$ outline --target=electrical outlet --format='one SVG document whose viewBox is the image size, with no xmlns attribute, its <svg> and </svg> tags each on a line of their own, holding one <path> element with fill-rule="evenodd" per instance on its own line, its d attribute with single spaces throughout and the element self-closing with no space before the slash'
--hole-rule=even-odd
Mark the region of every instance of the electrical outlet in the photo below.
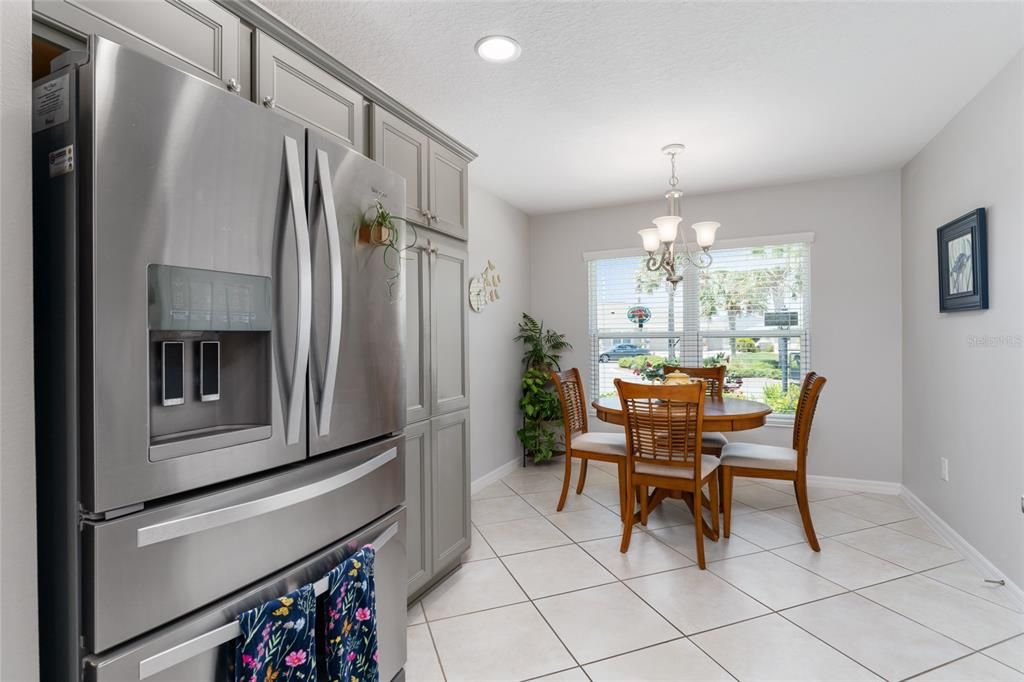
<svg viewBox="0 0 1024 682">
<path fill-rule="evenodd" d="M 940 476 L 942 480 L 948 482 L 949 480 L 949 463 L 947 458 L 941 456 L 940 461 Z"/>
</svg>

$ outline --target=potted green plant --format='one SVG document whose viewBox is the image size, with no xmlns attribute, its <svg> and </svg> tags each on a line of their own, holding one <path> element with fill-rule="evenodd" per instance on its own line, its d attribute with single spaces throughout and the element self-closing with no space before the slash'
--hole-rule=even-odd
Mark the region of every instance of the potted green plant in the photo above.
<svg viewBox="0 0 1024 682">
<path fill-rule="evenodd" d="M 524 312 L 515 341 L 521 341 L 525 347 L 523 357 L 524 371 L 521 384 L 522 392 L 519 404 L 523 414 L 523 427 L 517 431 L 517 435 L 525 450 L 536 462 L 548 460 L 558 451 L 559 440 L 557 427 L 561 424 L 561 411 L 559 399 L 551 383 L 549 373 L 560 368 L 559 361 L 562 353 L 573 347 L 565 340 L 565 335 L 545 328 L 543 324 Z"/>
</svg>

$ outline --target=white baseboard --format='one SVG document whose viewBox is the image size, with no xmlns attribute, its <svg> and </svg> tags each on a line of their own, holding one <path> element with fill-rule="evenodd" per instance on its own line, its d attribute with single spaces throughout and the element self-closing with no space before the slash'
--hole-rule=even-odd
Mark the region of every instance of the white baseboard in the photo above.
<svg viewBox="0 0 1024 682">
<path fill-rule="evenodd" d="M 894 482 L 815 475 L 807 475 L 807 481 L 809 485 L 848 490 L 854 492 L 865 492 L 890 495 L 899 495 L 902 490 L 902 484 Z"/>
<path fill-rule="evenodd" d="M 516 459 L 511 460 L 488 473 L 472 481 L 471 486 L 471 494 L 475 494 L 480 490 L 500 479 L 519 468 L 522 462 L 521 458 L 517 457 Z"/>
<path fill-rule="evenodd" d="M 901 496 L 911 509 L 920 517 L 944 540 L 964 557 L 967 562 L 973 566 L 980 575 L 987 579 L 1004 581 L 1008 596 L 1017 602 L 1018 608 L 1024 608 L 1024 591 L 1010 580 L 994 565 L 911 491 L 902 485 Z"/>
</svg>

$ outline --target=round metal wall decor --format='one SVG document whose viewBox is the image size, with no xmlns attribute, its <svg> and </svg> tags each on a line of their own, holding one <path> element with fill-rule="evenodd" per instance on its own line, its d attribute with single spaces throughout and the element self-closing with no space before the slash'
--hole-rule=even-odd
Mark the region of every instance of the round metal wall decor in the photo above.
<svg viewBox="0 0 1024 682">
<path fill-rule="evenodd" d="M 481 273 L 470 278 L 468 287 L 469 301 L 470 308 L 475 312 L 481 312 L 487 304 L 497 301 L 500 297 L 498 291 L 501 281 L 501 277 L 493 263 L 488 259 L 487 265 Z"/>
</svg>

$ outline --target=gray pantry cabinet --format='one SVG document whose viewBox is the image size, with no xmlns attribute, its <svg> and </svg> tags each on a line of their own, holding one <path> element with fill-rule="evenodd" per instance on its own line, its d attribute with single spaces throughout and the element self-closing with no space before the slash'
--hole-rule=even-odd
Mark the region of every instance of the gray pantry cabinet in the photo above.
<svg viewBox="0 0 1024 682">
<path fill-rule="evenodd" d="M 406 502 L 408 509 L 408 596 L 415 598 L 456 567 L 470 543 L 470 482 L 467 263 L 468 216 L 468 164 L 473 152 L 337 61 L 254 3 L 238 0 L 157 0 L 141 3 L 112 0 L 34 0 L 35 31 L 43 38 L 72 49 L 84 49 L 89 34 L 100 35 L 149 55 L 325 133 L 406 177 L 409 218 L 430 228 L 419 230 L 419 244 L 403 254 L 405 273 L 407 404 Z"/>
<path fill-rule="evenodd" d="M 407 184 L 407 216 L 443 233 L 462 240 L 468 239 L 468 161 L 439 142 L 379 106 L 373 105 L 372 110 L 373 121 L 372 156 L 381 164 L 405 177 Z"/>
<path fill-rule="evenodd" d="M 404 253 L 406 272 L 406 354 L 408 419 L 406 484 L 410 521 L 408 526 L 409 594 L 413 598 L 458 565 L 460 556 L 470 544 L 470 486 L 467 310 L 467 253 L 464 244 L 448 237 L 421 231 L 418 245 Z"/>
<path fill-rule="evenodd" d="M 408 517 L 406 542 L 408 563 L 408 595 L 415 598 L 458 565 L 462 554 L 469 548 L 471 529 L 469 487 L 469 409 L 409 425 L 406 429 L 406 500 Z"/>
<path fill-rule="evenodd" d="M 406 504 L 408 509 L 406 546 L 408 565 L 408 589 L 410 595 L 427 585 L 432 577 L 432 504 L 432 473 L 431 422 L 427 420 L 408 425 L 405 431 L 406 439 Z"/>
<path fill-rule="evenodd" d="M 411 424 L 430 418 L 432 411 L 431 332 L 432 328 L 430 300 L 431 293 L 431 273 L 430 262 L 432 254 L 424 245 L 406 250 L 403 255 L 405 272 L 406 340 L 405 350 L 407 423 Z M 426 239 L 426 235 L 420 235 L 420 240 Z"/>
<path fill-rule="evenodd" d="M 407 419 L 410 423 L 469 408 L 467 262 L 468 255 L 464 244 L 453 239 L 420 229 L 418 236 L 418 244 L 404 252 L 406 321 Z"/>
<path fill-rule="evenodd" d="M 469 548 L 471 540 L 470 500 L 466 492 L 470 486 L 469 440 L 469 410 L 465 410 L 436 417 L 431 420 L 432 489 L 432 559 L 435 576 L 442 576 L 452 567 L 458 565 L 462 554 Z"/>
</svg>

